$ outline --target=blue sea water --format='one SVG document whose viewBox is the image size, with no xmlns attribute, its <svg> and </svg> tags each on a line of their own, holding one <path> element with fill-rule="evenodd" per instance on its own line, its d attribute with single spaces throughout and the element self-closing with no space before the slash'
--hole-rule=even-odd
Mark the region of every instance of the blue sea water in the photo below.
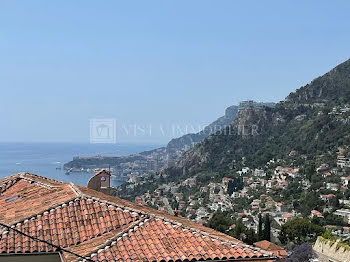
<svg viewBox="0 0 350 262">
<path fill-rule="evenodd" d="M 142 144 L 92 144 L 70 143 L 0 143 L 0 178 L 5 177 L 20 172 L 28 172 L 66 182 L 72 182 L 76 184 L 86 186 L 88 181 L 92 174 L 83 172 L 66 174 L 63 169 L 63 165 L 75 156 L 93 156 L 98 155 L 119 156 L 123 156 L 140 152 L 153 149 L 160 147 L 160 145 Z M 117 186 L 121 184 L 121 181 L 112 180 L 112 186 Z"/>
</svg>

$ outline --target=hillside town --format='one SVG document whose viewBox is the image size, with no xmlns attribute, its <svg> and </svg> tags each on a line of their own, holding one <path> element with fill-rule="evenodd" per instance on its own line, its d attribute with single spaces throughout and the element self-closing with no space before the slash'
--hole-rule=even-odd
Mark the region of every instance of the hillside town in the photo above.
<svg viewBox="0 0 350 262">
<path fill-rule="evenodd" d="M 286 163 L 296 162 L 300 157 L 296 151 L 291 151 L 288 160 L 271 160 L 263 167 L 259 169 L 243 168 L 234 174 L 229 174 L 220 178 L 214 174 L 200 174 L 178 182 L 158 183 L 156 189 L 148 191 L 141 195 L 137 195 L 133 200 L 138 204 L 152 207 L 166 212 L 170 214 L 179 214 L 205 226 L 217 212 L 226 212 L 236 219 L 241 218 L 244 226 L 257 232 L 259 223 L 259 215 L 264 216 L 268 214 L 272 220 L 271 238 L 278 243 L 281 226 L 296 218 L 306 217 L 330 231 L 340 239 L 350 239 L 350 161 L 345 148 L 339 148 L 333 168 L 327 163 L 321 163 L 315 167 L 314 173 L 311 177 L 304 167 Z M 155 177 L 137 177 L 132 175 L 124 187 L 119 188 L 119 194 L 126 195 L 120 190 L 133 190 L 137 187 L 147 187 Z M 305 192 L 310 195 L 302 202 L 295 201 L 293 194 L 300 195 Z M 158 180 L 166 181 L 167 177 L 159 174 Z M 318 187 L 315 194 L 311 193 L 314 187 Z"/>
</svg>

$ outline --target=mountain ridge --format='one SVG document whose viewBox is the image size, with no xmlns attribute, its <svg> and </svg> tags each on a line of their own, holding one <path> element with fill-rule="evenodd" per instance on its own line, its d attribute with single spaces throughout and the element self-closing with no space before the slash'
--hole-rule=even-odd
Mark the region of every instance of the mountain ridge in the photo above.
<svg viewBox="0 0 350 262">
<path fill-rule="evenodd" d="M 332 100 L 337 100 L 336 93 L 332 92 L 334 88 L 339 88 L 347 94 L 346 99 L 350 100 L 349 92 L 350 88 L 350 77 L 349 73 L 350 69 L 350 58 L 335 67 L 328 72 L 318 77 L 313 80 L 308 84 L 299 88 L 292 92 L 286 97 L 285 102 L 297 102 L 301 103 L 306 101 L 321 102 L 326 102 Z M 327 95 L 329 99 L 325 99 Z"/>
<path fill-rule="evenodd" d="M 334 141 L 348 141 L 347 131 L 345 127 L 328 114 L 334 105 L 343 105 L 350 102 L 350 60 L 347 60 L 330 71 L 288 95 L 285 100 L 278 103 L 275 108 L 264 107 L 259 109 L 250 107 L 240 112 L 233 123 L 226 130 L 234 133 L 229 136 L 224 134 L 223 132 L 211 135 L 183 154 L 179 160 L 177 168 L 184 174 L 192 174 L 206 170 L 231 169 L 242 167 L 244 162 L 241 158 L 246 157 L 246 163 L 251 162 L 251 158 L 260 159 L 254 166 L 260 166 L 267 162 L 270 158 L 283 156 L 294 150 L 309 154 L 324 150 L 329 146 L 332 151 L 336 149 Z M 253 127 L 258 129 L 259 136 L 249 133 Z M 335 138 L 331 143 L 325 134 Z M 257 153 L 266 154 L 266 157 L 259 157 Z M 278 143 L 278 147 L 274 146 L 271 141 Z M 248 130 L 248 134 L 243 133 L 242 129 Z M 344 136 L 344 140 L 340 138 L 340 133 Z M 319 141 L 323 141 L 325 146 Z"/>
</svg>

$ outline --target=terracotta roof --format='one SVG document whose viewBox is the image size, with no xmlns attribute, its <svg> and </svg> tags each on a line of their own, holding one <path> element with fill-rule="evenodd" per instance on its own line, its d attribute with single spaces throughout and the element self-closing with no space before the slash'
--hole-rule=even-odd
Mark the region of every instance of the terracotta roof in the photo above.
<svg viewBox="0 0 350 262">
<path fill-rule="evenodd" d="M 77 194 L 71 189 L 69 184 L 61 183 L 57 181 L 45 180 L 40 177 L 35 177 L 32 175 L 26 175 L 22 174 L 20 175 L 16 175 L 4 183 L 9 183 L 9 181 L 17 180 L 14 184 L 1 193 L 0 198 L 0 221 L 7 224 L 12 224 L 25 219 L 39 213 L 73 199 L 77 197 Z M 18 198 L 13 201 L 10 200 L 14 198 Z"/>
<path fill-rule="evenodd" d="M 268 250 L 271 251 L 274 256 L 275 254 L 275 256 L 280 258 L 284 258 L 288 257 L 288 255 L 286 251 L 284 250 Z"/>
<path fill-rule="evenodd" d="M 110 172 L 105 170 L 106 169 L 100 169 L 100 170 L 96 172 L 94 176 L 101 175 L 99 174 L 105 173 L 106 175 L 110 175 Z"/>
<path fill-rule="evenodd" d="M 115 197 L 110 196 L 94 190 L 88 189 L 90 188 L 79 186 L 75 186 L 80 190 L 83 195 L 87 195 L 93 197 L 97 199 L 102 199 L 110 203 L 116 204 L 117 206 L 126 208 L 135 211 L 142 212 L 145 214 L 155 216 L 166 219 L 172 220 L 176 222 L 180 223 L 187 227 L 196 229 L 211 235 L 217 237 L 230 241 L 235 242 L 240 242 L 240 241 L 232 237 L 225 234 L 204 226 L 191 221 L 183 217 L 170 215 L 166 213 L 144 206 L 139 205 L 135 203 L 122 199 Z"/>
<path fill-rule="evenodd" d="M 287 257 L 287 252 L 281 247 L 273 243 L 266 240 L 262 240 L 264 241 L 261 241 L 254 243 L 254 246 L 261 248 L 265 250 L 270 251 L 276 256 L 282 258 Z"/>
<path fill-rule="evenodd" d="M 324 194 L 326 195 L 321 195 L 326 198 L 332 198 L 336 196 L 333 194 Z"/>
<path fill-rule="evenodd" d="M 45 243 L 32 240 L 29 237 L 23 236 L 11 230 L 8 231 L 3 231 L 0 237 L 0 252 L 3 253 L 25 253 L 48 252 L 53 252 L 58 250 L 54 247 L 50 245 L 45 244 Z"/>
<path fill-rule="evenodd" d="M 166 261 L 203 260 L 207 259 L 220 260 L 224 259 L 233 260 L 237 259 L 248 261 L 253 258 L 261 260 L 275 260 L 273 254 L 259 248 L 246 245 L 236 239 L 224 234 L 194 223 L 184 218 L 170 215 L 86 188 L 49 179 L 35 175 L 22 173 L 5 179 L 0 180 L 2 190 L 0 196 L 0 222 L 12 227 L 14 229 L 0 228 L 0 253 L 19 253 L 52 252 L 62 248 L 84 257 L 89 257 L 95 261 Z M 64 251 L 65 261 L 76 261 L 77 257 Z M 40 241 L 33 240 L 21 233 L 40 239 Z M 50 243 L 59 247 L 54 247 L 42 241 Z"/>
<path fill-rule="evenodd" d="M 293 217 L 293 215 L 289 213 L 285 214 L 284 213 L 283 218 L 289 218 Z"/>
<path fill-rule="evenodd" d="M 258 258 L 263 256 L 261 249 L 239 244 L 233 244 L 229 242 L 217 240 L 199 232 L 187 229 L 181 225 L 160 219 L 151 218 L 140 223 L 122 235 L 119 236 L 103 249 L 96 250 L 93 254 L 89 255 L 93 261 L 110 261 L 114 259 L 118 261 L 159 261 L 163 260 L 167 261 L 171 260 L 175 261 L 209 259 L 214 260 Z"/>
<path fill-rule="evenodd" d="M 124 226 L 139 219 L 139 214 L 132 212 L 126 211 L 120 208 L 95 201 L 91 199 L 77 198 L 75 200 L 44 212 L 14 225 L 16 229 L 29 235 L 49 242 L 64 248 L 70 246 L 79 244 L 90 239 L 101 235 L 105 233 Z M 39 252 L 36 241 L 29 239 L 18 234 L 14 236 L 18 238 L 18 243 L 25 243 L 24 247 L 21 245 L 11 246 L 13 231 L 10 231 L 4 234 L 0 241 L 1 252 L 10 253 L 10 249 L 14 247 L 14 252 Z"/>
<path fill-rule="evenodd" d="M 320 218 L 323 218 L 322 212 L 321 214 L 319 211 L 315 210 L 311 210 L 311 214 L 313 214 Z"/>
</svg>

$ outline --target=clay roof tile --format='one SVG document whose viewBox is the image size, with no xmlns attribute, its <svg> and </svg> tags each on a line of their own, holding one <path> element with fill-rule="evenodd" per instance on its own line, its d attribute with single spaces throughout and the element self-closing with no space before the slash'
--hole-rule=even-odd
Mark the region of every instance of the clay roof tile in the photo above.
<svg viewBox="0 0 350 262">
<path fill-rule="evenodd" d="M 159 212 L 135 205 L 129 202 L 105 195 L 92 190 L 33 175 L 23 175 L 23 177 L 13 178 L 10 183 L 0 187 L 1 193 L 0 202 L 15 195 L 20 195 L 11 205 L 0 206 L 0 221 L 9 224 L 15 224 L 16 229 L 30 235 L 77 252 L 96 261 L 158 261 L 178 261 L 234 258 L 265 257 L 264 251 L 256 252 L 256 248 L 242 245 L 236 240 L 210 229 L 191 223 L 183 218 L 159 216 Z M 0 235 L 0 252 L 4 253 L 13 252 L 40 252 L 55 251 L 53 247 L 41 241 L 36 241 L 11 230 Z M 23 208 L 32 202 L 28 209 Z M 182 223 L 190 225 L 186 226 Z"/>
</svg>

